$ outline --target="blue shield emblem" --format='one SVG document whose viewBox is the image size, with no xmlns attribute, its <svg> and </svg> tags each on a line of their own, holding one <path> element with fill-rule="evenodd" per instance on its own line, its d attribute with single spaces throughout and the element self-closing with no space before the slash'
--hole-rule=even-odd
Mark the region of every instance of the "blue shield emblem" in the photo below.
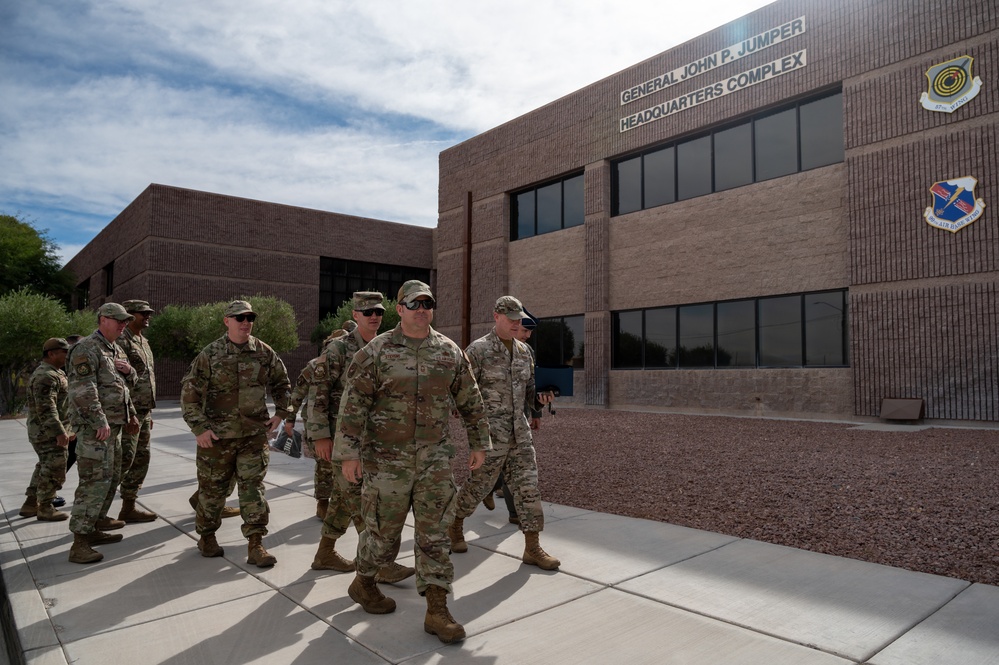
<svg viewBox="0 0 999 665">
<path fill-rule="evenodd" d="M 924 216 L 928 224 L 937 228 L 955 232 L 977 220 L 984 212 L 985 204 L 983 200 L 975 198 L 975 190 L 978 180 L 969 176 L 945 181 L 940 181 L 933 184 L 929 189 L 933 199 L 932 205 L 924 211 Z"/>
</svg>

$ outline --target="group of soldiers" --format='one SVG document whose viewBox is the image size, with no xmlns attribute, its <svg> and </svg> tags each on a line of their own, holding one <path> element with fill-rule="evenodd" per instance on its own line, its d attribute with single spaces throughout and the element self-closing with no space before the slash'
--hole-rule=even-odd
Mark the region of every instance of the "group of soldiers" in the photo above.
<svg viewBox="0 0 999 665">
<path fill-rule="evenodd" d="M 501 475 L 525 540 L 524 563 L 555 571 L 561 563 L 542 549 L 538 538 L 544 523 L 531 430 L 540 407 L 551 398 L 535 394 L 533 351 L 524 341 L 533 320 L 518 299 L 506 295 L 495 301 L 493 330 L 464 350 L 431 327 L 437 303 L 428 284 L 412 279 L 400 288 L 396 307 L 401 323 L 378 336 L 384 310 L 381 292 L 355 292 L 352 320 L 327 340 L 320 355 L 308 364 L 293 393 L 284 364 L 272 348 L 251 334 L 256 314 L 247 301 L 233 301 L 224 312 L 225 334 L 200 352 L 182 381 L 181 412 L 196 438 L 198 490 L 193 497 L 200 555 L 214 558 L 224 553 L 215 536 L 227 509 L 225 499 L 237 488 L 243 533 L 248 541 L 247 562 L 264 568 L 277 561 L 263 546 L 270 512 L 263 489 L 269 457 L 267 434 L 282 425 L 293 427 L 300 406 L 308 443 L 316 460 L 317 515 L 324 520 L 312 569 L 356 572 L 347 594 L 367 612 L 380 615 L 394 611 L 396 602 L 382 593 L 376 584 L 397 582 L 415 574 L 417 591 L 428 600 L 424 628 L 447 644 L 464 638 L 465 630 L 451 615 L 445 602 L 455 576 L 449 553 L 467 552 L 462 523 L 484 499 L 488 504 Z M 106 304 L 98 310 L 98 330 L 71 349 L 61 340 L 46 341 L 38 374 L 39 398 L 48 416 L 29 421 L 29 435 L 41 461 L 27 493 L 39 519 L 52 519 L 51 497 L 66 475 L 42 481 L 52 447 L 63 450 L 75 432 L 80 479 L 69 525 L 75 536 L 69 560 L 85 564 L 103 557 L 90 546 L 122 539 L 106 533 L 129 522 L 157 519 L 135 507 L 136 494 L 148 467 L 150 411 L 155 405 L 152 357 L 142 333 L 152 310 L 141 300 Z M 447 431 L 452 412 L 461 417 L 468 435 L 470 476 L 459 492 L 450 467 L 456 451 Z M 415 569 L 396 564 L 405 518 L 412 511 L 415 521 Z M 350 561 L 336 551 L 336 543 L 353 523 L 359 534 L 356 556 Z M 118 521 L 106 515 L 120 481 L 123 507 Z M 266 403 L 269 392 L 276 410 L 272 416 Z"/>
</svg>

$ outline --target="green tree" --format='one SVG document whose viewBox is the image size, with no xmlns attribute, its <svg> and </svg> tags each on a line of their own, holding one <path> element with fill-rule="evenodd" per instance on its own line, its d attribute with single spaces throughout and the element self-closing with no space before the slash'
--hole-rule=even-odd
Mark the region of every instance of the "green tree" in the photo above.
<svg viewBox="0 0 999 665">
<path fill-rule="evenodd" d="M 208 344 L 225 334 L 223 322 L 225 308 L 232 300 L 199 305 L 167 305 L 153 318 L 147 333 L 150 344 L 158 356 L 189 362 Z M 294 309 L 288 302 L 271 296 L 257 295 L 232 298 L 249 301 L 257 317 L 252 334 L 267 343 L 280 353 L 288 352 L 297 348 L 299 343 Z"/>
<path fill-rule="evenodd" d="M 352 320 L 353 306 L 353 300 L 349 299 L 343 302 L 336 312 L 329 314 L 321 320 L 313 330 L 310 336 L 310 341 L 318 346 L 334 331 L 342 328 L 344 321 Z M 396 310 L 397 300 L 385 300 L 383 303 L 386 309 L 378 332 L 382 333 L 395 327 L 398 323 L 400 318 Z"/>
<path fill-rule="evenodd" d="M 38 293 L 49 295 L 65 305 L 69 304 L 75 280 L 70 273 L 59 268 L 58 247 L 47 235 L 45 230 L 39 231 L 30 223 L 9 215 L 0 215 L 0 296 L 26 286 Z"/>
<path fill-rule="evenodd" d="M 67 313 L 67 324 L 65 330 L 60 336 L 63 337 L 74 334 L 82 336 L 88 336 L 96 330 L 98 325 L 97 316 L 95 311 L 87 309 L 81 310 L 73 310 Z"/>
<path fill-rule="evenodd" d="M 24 403 L 22 391 L 24 381 L 40 360 L 42 346 L 47 338 L 65 336 L 68 324 L 67 314 L 62 305 L 54 298 L 32 292 L 29 288 L 25 287 L 0 296 L 0 416 L 19 412 Z"/>
</svg>

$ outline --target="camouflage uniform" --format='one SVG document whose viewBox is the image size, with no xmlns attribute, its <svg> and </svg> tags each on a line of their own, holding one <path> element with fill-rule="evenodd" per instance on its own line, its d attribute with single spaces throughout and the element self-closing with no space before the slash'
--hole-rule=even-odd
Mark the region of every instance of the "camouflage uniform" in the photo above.
<svg viewBox="0 0 999 665">
<path fill-rule="evenodd" d="M 450 592 L 454 573 L 449 556 L 448 527 L 454 516 L 457 494 L 450 464 L 456 451 L 445 435 L 452 404 L 464 418 L 471 450 L 489 450 L 490 442 L 482 402 L 464 353 L 450 340 L 431 328 L 426 340 L 406 338 L 401 325 L 380 335 L 355 354 L 347 372 L 346 387 L 340 406 L 333 456 L 335 460 L 363 460 L 362 514 L 366 527 L 360 536 L 356 562 L 358 575 L 371 579 L 379 567 L 392 561 L 406 516 L 412 507 L 415 518 L 417 588 L 421 595 L 432 585 Z"/>
<path fill-rule="evenodd" d="M 283 362 L 269 345 L 251 335 L 246 345 L 237 345 L 224 336 L 204 348 L 192 363 L 182 382 L 181 406 L 185 421 L 196 436 L 211 429 L 219 438 L 211 448 L 197 447 L 197 465 L 199 488 L 196 527 L 197 534 L 214 534 L 221 524 L 221 512 L 231 488 L 230 483 L 234 475 L 237 479 L 240 509 L 243 520 L 242 531 L 245 537 L 267 534 L 269 508 L 265 498 L 263 481 L 269 461 L 266 424 L 270 417 L 266 401 L 266 392 L 269 388 L 276 407 L 276 415 L 286 418 L 289 412 L 290 382 Z"/>
<path fill-rule="evenodd" d="M 328 342 L 319 358 L 313 384 L 313 396 L 307 416 L 306 431 L 313 441 L 326 438 L 333 439 L 336 432 L 336 419 L 340 406 L 346 371 L 354 354 L 366 345 L 355 324 L 350 332 Z M 336 539 L 345 535 L 354 515 L 360 515 L 361 484 L 351 483 L 342 475 L 342 464 L 338 459 L 329 462 L 333 484 L 330 507 L 325 515 L 321 536 Z"/>
<path fill-rule="evenodd" d="M 105 519 L 119 483 L 121 471 L 121 433 L 124 426 L 136 413 L 130 394 L 128 384 L 134 381 L 134 372 L 124 377 L 114 366 L 115 359 L 127 360 L 121 348 L 109 341 L 98 331 L 80 340 L 70 351 L 67 362 L 71 425 L 77 434 L 76 452 L 79 481 L 72 510 L 70 529 L 75 534 L 85 535 L 94 531 L 96 522 Z M 110 434 L 103 442 L 96 439 L 97 429 L 110 427 Z"/>
<path fill-rule="evenodd" d="M 26 494 L 29 498 L 36 497 L 39 504 L 50 504 L 55 497 L 58 490 L 62 488 L 66 475 L 67 448 L 58 445 L 57 439 L 60 435 L 71 436 L 68 414 L 68 379 L 63 370 L 43 361 L 33 372 L 28 383 L 28 407 L 27 428 L 28 438 L 39 459 L 35 466 Z"/>
<path fill-rule="evenodd" d="M 512 354 L 494 330 L 472 343 L 466 351 L 486 409 L 493 448 L 486 456 L 485 464 L 473 471 L 462 489 L 458 500 L 457 517 L 463 519 L 473 513 L 477 505 L 494 487 L 501 471 L 513 495 L 514 503 L 522 531 L 537 532 L 543 530 L 544 522 L 533 439 L 525 409 L 535 403 L 534 364 L 530 347 L 517 340 L 512 340 Z"/>
<path fill-rule="evenodd" d="M 124 351 L 135 376 L 135 382 L 130 391 L 140 425 L 139 431 L 134 434 L 122 433 L 122 476 L 120 490 L 120 498 L 135 500 L 148 471 L 150 460 L 150 439 L 152 423 L 151 410 L 156 407 L 155 398 L 156 390 L 153 355 L 148 341 L 143 335 L 134 333 L 127 327 L 116 342 Z"/>
<path fill-rule="evenodd" d="M 308 413 L 315 396 L 314 382 L 316 369 L 321 361 L 321 356 L 309 361 L 300 374 L 296 382 L 291 398 L 291 412 L 287 420 L 294 428 L 297 413 L 301 410 L 303 422 L 303 437 L 305 446 L 315 461 L 314 478 L 314 496 L 318 501 L 329 500 L 332 494 L 334 482 L 332 475 L 333 471 L 330 461 L 316 458 L 314 439 L 307 425 Z"/>
</svg>

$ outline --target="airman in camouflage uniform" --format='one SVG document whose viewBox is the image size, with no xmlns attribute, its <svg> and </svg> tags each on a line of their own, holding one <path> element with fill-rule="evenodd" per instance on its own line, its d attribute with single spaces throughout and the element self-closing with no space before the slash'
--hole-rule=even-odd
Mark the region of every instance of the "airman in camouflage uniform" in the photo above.
<svg viewBox="0 0 999 665">
<path fill-rule="evenodd" d="M 119 303 L 105 303 L 98 310 L 98 329 L 72 347 L 67 361 L 71 424 L 77 435 L 76 451 L 79 479 L 69 529 L 76 535 L 68 559 L 75 563 L 88 563 L 102 560 L 103 554 L 92 549 L 90 545 L 117 542 L 122 539 L 121 534 L 107 534 L 103 530 L 123 527 L 125 523 L 106 517 L 120 479 L 121 467 L 121 433 L 125 426 L 132 432 L 138 430 L 138 422 L 128 387 L 135 376 L 122 350 L 114 343 L 132 318 Z"/>
<path fill-rule="evenodd" d="M 348 482 L 342 473 L 342 464 L 338 461 L 330 461 L 333 435 L 336 431 L 336 418 L 341 400 L 347 367 L 355 354 L 378 334 L 384 312 L 383 295 L 379 292 L 360 291 L 353 294 L 352 321 L 345 321 L 343 330 L 328 339 L 315 371 L 306 426 L 307 434 L 315 441 L 316 459 L 330 466 L 334 485 L 330 509 L 325 516 L 319 548 L 311 567 L 316 570 L 332 570 L 347 572 L 355 570 L 354 562 L 344 559 L 335 549 L 336 540 L 344 535 L 352 521 L 361 532 L 364 526 L 360 516 L 361 484 Z M 375 576 L 376 582 L 393 583 L 401 581 L 415 574 L 415 568 L 402 566 L 394 561 L 401 545 L 401 537 L 396 543 L 392 561 L 381 566 Z"/>
<path fill-rule="evenodd" d="M 150 460 L 150 437 L 153 424 L 151 411 L 156 405 L 155 401 L 156 389 L 153 354 L 148 341 L 142 333 L 149 326 L 151 315 L 154 311 L 145 300 L 129 300 L 122 303 L 126 311 L 134 317 L 116 342 L 122 348 L 135 374 L 135 382 L 130 391 L 140 425 L 139 431 L 134 434 L 122 434 L 122 476 L 119 493 L 123 503 L 117 519 L 127 523 L 148 522 L 157 519 L 157 514 L 135 508 L 138 492 L 148 472 Z"/>
<path fill-rule="evenodd" d="M 525 414 L 525 407 L 535 404 L 534 365 L 531 349 L 515 338 L 520 331 L 520 320 L 526 316 L 520 300 L 510 296 L 502 296 L 496 301 L 493 314 L 495 326 L 490 333 L 472 342 L 466 350 L 485 405 L 493 447 L 482 466 L 474 470 L 459 495 L 456 517 L 449 530 L 452 552 L 467 552 L 467 545 L 463 536 L 463 519 L 473 513 L 478 504 L 494 487 L 501 471 L 513 495 L 514 502 L 526 543 L 523 562 L 549 570 L 557 569 L 561 563 L 542 549 L 539 543 L 539 533 L 544 528 L 544 517 L 538 483 L 537 465 L 530 424 Z"/>
<path fill-rule="evenodd" d="M 26 491 L 27 500 L 18 513 L 23 517 L 33 516 L 42 521 L 60 521 L 68 519 L 69 515 L 54 508 L 52 503 L 65 481 L 68 443 L 76 436 L 70 430 L 68 415 L 68 382 L 64 370 L 69 346 L 65 339 L 51 338 L 44 343 L 42 361 L 32 374 L 28 383 L 28 407 L 27 430 L 29 441 L 39 458 Z"/>
<path fill-rule="evenodd" d="M 261 567 L 275 565 L 276 559 L 263 548 L 262 538 L 267 532 L 269 509 L 264 493 L 264 481 L 269 459 L 267 432 L 277 428 L 289 413 L 290 383 L 284 363 L 270 346 L 250 334 L 256 315 L 248 302 L 236 300 L 226 308 L 223 321 L 227 330 L 226 335 L 205 347 L 195 359 L 183 379 L 181 402 L 184 419 L 196 437 L 199 496 L 195 531 L 201 536 L 198 547 L 204 557 L 222 556 L 223 552 L 214 535 L 221 523 L 221 514 L 234 474 L 237 479 L 243 535 L 248 539 L 248 563 Z M 270 418 L 266 401 L 268 387 L 276 407 L 275 415 Z"/>
<path fill-rule="evenodd" d="M 361 480 L 363 460 L 362 513 L 366 528 L 360 535 L 356 563 L 357 574 L 347 593 L 369 613 L 381 614 L 395 611 L 395 601 L 384 596 L 376 586 L 375 575 L 379 567 L 391 561 L 408 512 L 412 509 L 415 519 L 417 590 L 427 598 L 428 607 L 423 628 L 446 643 L 464 638 L 465 632 L 446 609 L 446 594 L 450 591 L 454 573 L 448 551 L 447 526 L 453 519 L 457 495 L 450 464 L 455 451 L 446 434 L 450 412 L 453 405 L 464 419 L 470 447 L 470 468 L 478 468 L 490 446 L 482 401 L 464 353 L 453 342 L 430 327 L 436 303 L 428 285 L 411 279 L 399 290 L 397 310 L 401 320 L 396 328 L 380 335 L 355 354 L 347 371 L 346 386 L 339 411 L 333 458 L 342 462 L 343 477 L 355 483 Z"/>
<path fill-rule="evenodd" d="M 314 376 L 317 366 L 321 360 L 320 356 L 309 361 L 301 372 L 292 391 L 291 400 L 291 412 L 285 422 L 285 432 L 292 438 L 298 414 L 301 409 L 303 424 L 307 419 L 307 414 L 315 394 L 313 387 Z M 304 445 L 315 462 L 314 473 L 314 496 L 317 502 L 316 515 L 320 520 L 325 518 L 329 505 L 333 487 L 332 470 L 329 460 L 322 460 L 316 456 L 314 442 L 307 427 L 303 425 L 303 432 Z"/>
</svg>

